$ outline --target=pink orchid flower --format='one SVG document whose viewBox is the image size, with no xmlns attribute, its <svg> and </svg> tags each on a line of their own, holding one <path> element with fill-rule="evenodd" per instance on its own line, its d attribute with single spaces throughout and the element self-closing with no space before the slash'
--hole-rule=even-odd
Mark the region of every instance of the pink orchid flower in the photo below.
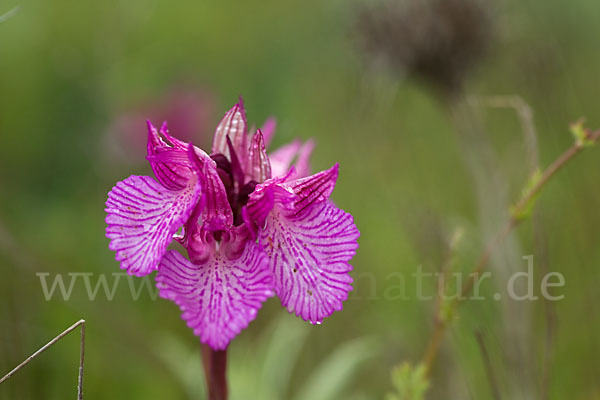
<svg viewBox="0 0 600 400">
<path fill-rule="evenodd" d="M 319 323 L 341 307 L 352 289 L 349 262 L 356 252 L 359 234 L 351 215 L 338 208 L 329 200 L 338 175 L 338 165 L 310 176 L 308 160 L 314 143 L 296 141 L 277 150 L 268 156 L 265 149 L 274 134 L 275 122 L 270 120 L 252 135 L 248 134 L 244 108 L 241 101 L 226 113 L 216 130 L 211 155 L 170 135 L 165 123 L 159 131 L 148 122 L 148 159 L 156 177 L 132 176 L 120 182 L 110 191 L 106 205 L 106 235 L 121 267 L 132 275 L 143 276 L 157 270 L 156 280 L 160 296 L 174 301 L 181 309 L 183 318 L 201 341 L 216 350 L 225 349 L 231 340 L 253 320 L 265 300 L 276 293 L 287 310 L 312 323 Z M 187 250 L 188 259 L 178 251 L 166 249 L 174 239 Z"/>
</svg>

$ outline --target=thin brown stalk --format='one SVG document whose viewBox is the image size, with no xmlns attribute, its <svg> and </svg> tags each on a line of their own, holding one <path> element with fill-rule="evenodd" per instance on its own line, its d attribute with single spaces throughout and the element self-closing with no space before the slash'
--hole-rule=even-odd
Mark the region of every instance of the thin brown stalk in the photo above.
<svg viewBox="0 0 600 400">
<path fill-rule="evenodd" d="M 438 279 L 438 283 L 434 309 L 434 322 L 439 323 L 441 319 L 441 309 L 443 301 L 442 296 L 444 292 L 447 280 L 449 275 L 453 260 L 453 258 L 456 247 L 462 236 L 462 229 L 456 229 L 450 239 L 446 253 L 439 272 L 442 279 Z"/>
<path fill-rule="evenodd" d="M 80 362 L 79 366 L 78 385 L 78 400 L 83 400 L 83 382 L 84 370 L 85 348 L 85 320 L 81 320 L 77 323 L 81 323 L 81 330 L 80 353 Z"/>
<path fill-rule="evenodd" d="M 539 157 L 537 147 L 537 135 L 533 118 L 533 113 L 530 106 L 519 96 L 493 96 L 481 99 L 481 102 L 488 107 L 501 108 L 510 108 L 515 110 L 519 119 L 524 137 L 525 144 L 530 172 L 532 174 L 539 169 Z M 554 303 L 543 297 L 543 304 L 546 328 L 543 352 L 542 356 L 540 400 L 547 400 L 550 380 L 550 374 L 554 350 L 554 343 L 555 329 L 557 318 Z M 543 222 L 540 208 L 538 206 L 532 215 L 534 235 L 534 241 L 538 258 L 538 264 L 541 271 L 544 275 L 550 272 L 548 264 L 548 247 L 546 238 L 544 232 Z"/>
<path fill-rule="evenodd" d="M 442 296 L 445 290 L 445 287 L 452 263 L 455 249 L 462 235 L 462 230 L 456 230 L 453 235 L 448 246 L 444 260 L 441 265 L 440 272 L 442 279 L 438 280 L 438 284 L 435 301 L 434 310 L 434 327 L 445 323 L 441 314 L 443 301 Z M 425 357 L 426 361 L 429 357 L 434 357 L 442 337 L 440 336 L 436 341 L 434 347 L 428 348 Z"/>
<path fill-rule="evenodd" d="M 462 289 L 461 296 L 454 300 L 451 306 L 454 309 L 458 307 L 467 296 L 480 276 L 491 257 L 494 252 L 509 234 L 522 220 L 518 216 L 525 212 L 535 198 L 547 182 L 575 156 L 583 150 L 585 146 L 580 141 L 576 141 L 573 145 L 553 162 L 542 174 L 533 187 L 524 194 L 514 207 L 510 217 L 503 227 L 502 227 L 486 247 L 472 271 L 469 275 L 469 277 Z M 427 345 L 423 362 L 425 366 L 426 375 L 429 376 L 434 363 L 437 357 L 438 352 L 448 322 L 443 320 L 434 325 L 434 330 Z M 600 139 L 600 130 L 586 132 L 586 142 L 595 143 Z"/>
<path fill-rule="evenodd" d="M 85 338 L 85 320 L 82 319 L 77 322 L 68 328 L 53 339 L 30 356 L 7 374 L 0 379 L 0 384 L 1 384 L 13 376 L 17 372 L 28 364 L 35 358 L 59 341 L 80 326 L 81 326 L 80 358 L 78 379 L 77 400 L 83 400 L 83 382 L 84 360 Z"/>
<path fill-rule="evenodd" d="M 519 119 L 523 133 L 530 173 L 532 174 L 539 169 L 539 157 L 537 147 L 537 136 L 531 108 L 520 96 L 494 96 L 477 99 L 482 104 L 489 107 L 514 109 Z M 547 400 L 554 349 L 555 328 L 557 319 L 554 303 L 548 299 L 542 298 L 546 327 L 542 357 L 540 392 L 539 400 Z M 533 223 L 534 241 L 538 259 L 537 263 L 543 275 L 550 272 L 548 264 L 548 246 L 544 231 L 541 209 L 537 207 L 532 216 Z"/>
<path fill-rule="evenodd" d="M 208 400 L 227 400 L 228 396 L 228 392 L 226 374 L 227 350 L 214 350 L 207 345 L 203 344 L 202 347 L 202 356 L 208 393 Z"/>
<path fill-rule="evenodd" d="M 483 111 L 488 109 L 487 97 L 464 97 L 464 93 L 453 103 L 449 104 L 452 118 L 455 123 L 462 150 L 461 154 L 472 177 L 476 196 L 481 239 L 484 246 L 497 235 L 498 227 L 503 225 L 506 220 L 506 213 L 511 203 L 509 180 L 501 167 L 487 130 Z M 503 347 L 510 384 L 509 391 L 513 397 L 535 397 L 531 374 L 534 368 L 533 361 L 527 352 L 523 351 L 531 340 L 531 326 L 521 321 L 529 321 L 532 314 L 532 304 L 517 304 L 505 298 L 499 305 L 504 323 L 499 339 L 513 345 Z M 520 270 L 519 255 L 522 254 L 521 247 L 515 236 L 511 234 L 504 238 L 502 244 L 502 251 L 495 251 L 488 262 L 487 268 L 498 278 L 497 282 L 508 280 L 513 274 Z M 529 145 L 525 147 L 529 150 Z"/>
</svg>

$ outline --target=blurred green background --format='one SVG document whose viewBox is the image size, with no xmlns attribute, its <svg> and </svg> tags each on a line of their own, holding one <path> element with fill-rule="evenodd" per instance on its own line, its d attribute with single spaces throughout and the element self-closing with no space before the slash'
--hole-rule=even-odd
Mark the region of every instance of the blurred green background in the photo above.
<svg viewBox="0 0 600 400">
<path fill-rule="evenodd" d="M 353 261 L 356 287 L 344 310 L 313 327 L 286 313 L 275 297 L 267 302 L 256 320 L 229 346 L 230 380 L 233 399 L 380 399 L 392 389 L 390 370 L 403 361 L 419 362 L 433 327 L 433 301 L 417 301 L 412 273 L 420 266 L 429 272 L 438 270 L 447 252 L 447 239 L 457 227 L 466 232 L 456 251 L 456 269 L 469 270 L 485 242 L 481 209 L 456 120 L 436 91 L 392 68 L 384 71 L 372 65 L 373 57 L 364 51 L 359 24 L 364 3 L 340 1 L 281 2 L 114 0 L 95 2 L 68 0 L 1 0 L 0 15 L 18 6 L 18 11 L 0 24 L 0 376 L 81 317 L 87 320 L 85 393 L 87 398 L 134 399 L 172 399 L 203 398 L 198 340 L 180 319 L 177 307 L 167 300 L 152 300 L 146 291 L 134 302 L 126 278 L 122 279 L 111 302 L 101 293 L 91 302 L 80 279 L 67 301 L 57 294 L 46 302 L 37 273 L 64 274 L 90 271 L 93 286 L 99 275 L 120 272 L 104 236 L 104 200 L 113 184 L 133 173 L 151 174 L 144 159 L 145 117 L 157 123 L 172 115 L 171 130 L 178 137 L 177 122 L 194 137 L 185 137 L 206 148 L 218 119 L 243 95 L 250 121 L 260 125 L 271 114 L 279 120 L 274 148 L 297 137 L 317 139 L 312 166 L 318 171 L 340 162 L 340 177 L 333 197 L 337 205 L 352 213 L 361 232 L 360 247 Z M 445 339 L 427 397 L 434 399 L 493 399 L 483 353 L 490 355 L 494 381 L 505 398 L 600 399 L 600 247 L 598 241 L 600 230 L 600 149 L 591 149 L 575 160 L 546 187 L 539 204 L 546 249 L 541 254 L 529 220 L 514 235 L 519 251 L 515 264 L 524 271 L 522 256 L 530 254 L 565 277 L 564 299 L 549 305 L 541 300 L 505 306 L 492 300 L 465 303 Z M 494 1 L 495 39 L 477 67 L 466 73 L 466 94 L 474 96 L 520 95 L 533 109 L 542 166 L 548 164 L 573 142 L 567 125 L 585 115 L 591 128 L 600 126 L 600 2 L 589 0 Z M 75 395 L 79 340 L 74 332 L 0 387 L 1 399 L 62 399 Z M 514 109 L 488 109 L 482 115 L 485 139 L 493 150 L 510 199 L 516 199 L 530 172 L 520 124 Z M 482 291 L 492 293 L 507 282 L 493 278 L 482 285 Z M 397 296 L 398 273 L 405 275 L 407 301 Z M 487 349 L 478 346 L 475 332 L 481 332 Z M 544 274 L 536 268 L 535 293 Z M 434 291 L 435 283 L 429 281 L 424 290 Z"/>
</svg>

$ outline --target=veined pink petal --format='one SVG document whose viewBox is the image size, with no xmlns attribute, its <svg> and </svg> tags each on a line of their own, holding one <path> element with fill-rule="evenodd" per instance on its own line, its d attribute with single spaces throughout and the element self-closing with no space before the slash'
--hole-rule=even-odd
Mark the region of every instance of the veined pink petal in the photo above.
<svg viewBox="0 0 600 400">
<path fill-rule="evenodd" d="M 213 231 L 226 230 L 233 225 L 233 214 L 227 198 L 227 194 L 222 181 L 219 177 L 216 167 L 216 163 L 207 155 L 203 152 L 197 151 L 191 144 L 188 150 L 188 155 L 199 177 L 202 186 L 203 200 L 203 209 L 200 218 L 203 224 L 204 230 Z"/>
<path fill-rule="evenodd" d="M 169 135 L 165 123 L 161 128 L 161 132 L 170 143 L 165 142 L 161 137 L 155 127 L 148 121 L 148 141 L 147 150 L 148 154 L 147 158 L 150 163 L 156 177 L 163 186 L 172 190 L 180 190 L 187 186 L 189 180 L 193 174 L 190 163 L 186 154 L 187 144 Z"/>
<path fill-rule="evenodd" d="M 168 147 L 167 143 L 160 137 L 157 130 L 152 123 L 148 119 L 147 124 L 148 134 L 147 149 L 149 154 L 153 153 L 154 149 L 157 148 Z"/>
<path fill-rule="evenodd" d="M 293 167 L 285 177 L 275 177 L 268 180 L 263 183 L 256 186 L 254 191 L 249 196 L 248 204 L 244 208 L 242 213 L 246 225 L 254 235 L 257 229 L 263 227 L 267 217 L 277 202 L 281 207 L 291 210 L 297 197 L 291 188 L 283 186 L 284 181 L 291 175 L 295 173 Z"/>
<path fill-rule="evenodd" d="M 180 140 L 176 138 L 173 136 L 171 136 L 168 127 L 166 120 L 161 126 L 160 130 L 160 134 L 162 134 L 168 141 L 172 146 L 183 150 L 186 150 L 188 146 L 188 143 Z"/>
<path fill-rule="evenodd" d="M 294 163 L 295 169 L 295 177 L 304 177 L 310 174 L 310 157 L 315 146 L 314 142 L 311 138 L 303 144 L 299 139 L 293 140 L 293 142 L 283 146 L 271 153 L 270 157 L 272 172 L 272 176 L 276 177 L 284 175 L 289 169 L 293 162 Z"/>
<path fill-rule="evenodd" d="M 180 190 L 173 190 L 167 189 L 150 177 L 144 176 L 131 176 L 123 181 L 117 183 L 109 193 L 106 203 L 106 235 L 110 240 L 109 248 L 116 252 L 116 260 L 120 261 L 121 268 L 126 269 L 129 274 L 140 276 L 146 275 L 156 269 L 161 258 L 164 254 L 176 231 L 186 222 L 199 198 L 201 190 L 199 180 L 194 176 L 187 182 L 187 186 Z"/>
<path fill-rule="evenodd" d="M 273 178 L 266 181 L 262 184 L 257 185 L 253 193 L 249 197 L 245 210 L 246 223 L 251 227 L 255 226 L 262 227 L 268 214 L 272 209 L 276 203 L 282 208 L 292 213 L 297 213 L 316 202 L 323 202 L 327 200 L 333 191 L 337 178 L 339 165 L 336 163 L 332 168 L 318 173 L 311 176 L 289 181 L 289 178 L 297 175 L 293 167 L 286 176 Z"/>
<path fill-rule="evenodd" d="M 301 178 L 307 176 L 311 173 L 310 162 L 310 157 L 315 146 L 314 140 L 310 139 L 303 144 L 298 153 L 298 156 L 295 165 L 297 173 L 297 177 Z"/>
<path fill-rule="evenodd" d="M 351 288 L 352 279 L 348 273 L 352 268 L 348 263 L 355 253 L 359 233 L 353 222 L 352 216 L 335 207 L 328 199 L 333 190 L 338 173 L 338 164 L 330 169 L 305 178 L 287 181 L 288 178 L 273 178 L 255 188 L 244 211 L 244 217 L 247 225 L 258 231 L 259 243 L 270 257 L 270 266 L 275 279 L 275 289 L 284 306 L 290 311 L 314 323 L 320 322 L 334 311 L 342 308 L 342 304 Z"/>
<path fill-rule="evenodd" d="M 240 160 L 234 146 L 229 137 L 226 138 L 230 156 L 229 159 L 231 167 L 231 171 L 235 182 L 238 186 L 242 186 L 245 182 L 245 174 L 244 169 L 245 169 L 242 165 L 243 159 Z"/>
<path fill-rule="evenodd" d="M 266 148 L 268 148 L 271 142 L 275 132 L 276 124 L 276 119 L 273 117 L 269 117 L 265 122 L 262 127 L 261 130 L 264 140 L 264 144 Z"/>
<path fill-rule="evenodd" d="M 246 168 L 246 172 L 251 180 L 253 180 L 258 183 L 262 183 L 266 180 L 271 178 L 271 165 L 265 149 L 265 145 L 261 131 L 259 129 L 252 138 L 249 151 L 248 162 Z"/>
<path fill-rule="evenodd" d="M 182 317 L 202 342 L 217 350 L 225 349 L 231 340 L 253 320 L 265 300 L 273 295 L 272 288 L 272 278 L 269 272 L 267 256 L 253 241 L 244 242 L 245 247 L 238 259 L 229 259 L 222 250 L 216 251 L 214 245 L 211 257 L 204 263 L 200 265 L 193 264 L 175 250 L 168 251 L 162 260 L 156 279 L 161 297 L 174 301 L 182 310 Z"/>
<path fill-rule="evenodd" d="M 308 177 L 288 181 L 289 177 L 283 178 L 274 178 L 256 187 L 244 211 L 247 225 L 257 231 L 259 243 L 270 257 L 270 266 L 275 278 L 275 289 L 284 306 L 290 311 L 314 323 L 320 322 L 334 311 L 342 308 L 342 304 L 351 288 L 352 279 L 348 273 L 352 268 L 348 263 L 355 253 L 359 233 L 353 222 L 352 216 L 335 207 L 328 199 L 334 188 L 338 173 L 338 164 L 331 168 Z"/>
<path fill-rule="evenodd" d="M 288 171 L 292 163 L 298 152 L 302 146 L 302 142 L 298 139 L 290 143 L 279 148 L 270 154 L 269 157 L 271 165 L 272 175 L 273 177 L 277 177 L 285 175 Z"/>
<path fill-rule="evenodd" d="M 353 222 L 352 216 L 337 208 L 329 201 L 317 202 L 297 212 L 284 210 L 276 204 L 267 218 L 264 230 L 259 231 L 259 241 L 270 258 L 270 268 L 275 279 L 274 286 L 283 306 L 289 311 L 313 323 L 319 323 L 335 311 L 343 308 L 342 302 L 348 298 L 348 292 L 352 290 L 352 279 L 349 274 L 353 267 L 348 262 L 353 257 L 358 246 L 357 241 L 359 233 Z"/>
<path fill-rule="evenodd" d="M 336 163 L 333 167 L 310 176 L 282 183 L 281 185 L 293 193 L 297 196 L 293 205 L 293 213 L 298 214 L 311 205 L 317 202 L 325 202 L 333 192 L 338 175 L 339 164 Z"/>
<path fill-rule="evenodd" d="M 246 115 L 241 101 L 227 112 L 217 127 L 215 133 L 213 142 L 212 153 L 221 153 L 230 159 L 230 154 L 227 142 L 227 137 L 229 137 L 233 145 L 238 156 L 242 160 L 246 159 L 247 154 Z"/>
<path fill-rule="evenodd" d="M 152 163 L 156 163 L 171 164 L 178 166 L 186 167 L 188 170 L 188 179 L 191 175 L 191 171 L 193 166 L 188 156 L 187 150 L 183 150 L 167 147 L 168 148 L 159 149 L 155 150 L 154 154 L 146 156 L 146 159 Z"/>
</svg>

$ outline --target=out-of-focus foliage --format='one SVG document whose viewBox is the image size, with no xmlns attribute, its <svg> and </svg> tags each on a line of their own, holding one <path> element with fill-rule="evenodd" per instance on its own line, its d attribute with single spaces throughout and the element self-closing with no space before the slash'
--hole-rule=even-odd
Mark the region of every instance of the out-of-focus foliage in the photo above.
<svg viewBox="0 0 600 400">
<path fill-rule="evenodd" d="M 538 197 L 539 197 L 540 193 L 538 193 L 530 198 L 530 199 L 522 209 L 517 210 L 515 206 L 511 206 L 510 212 L 513 217 L 518 220 L 521 220 L 529 217 Z M 528 180 L 526 186 L 522 189 L 521 196 L 519 200 L 525 198 L 529 198 L 529 196 L 532 191 L 539 182 L 542 176 L 541 170 L 537 169 L 531 174 Z"/>
<path fill-rule="evenodd" d="M 359 368 L 368 366 L 367 360 L 380 357 L 380 347 L 371 339 L 356 339 L 333 348 L 329 354 L 325 354 L 323 360 L 315 364 L 307 378 L 295 387 L 290 386 L 291 378 L 300 353 L 305 345 L 310 328 L 300 322 L 287 317 L 282 317 L 276 319 L 254 348 L 241 353 L 232 354 L 229 361 L 229 380 L 232 400 L 249 398 L 267 400 L 289 399 L 298 400 L 332 400 L 349 397 L 349 384 Z M 159 345 L 156 349 L 160 358 L 164 359 L 172 373 L 179 378 L 190 399 L 200 398 L 198 394 L 204 394 L 204 381 L 198 378 L 203 374 L 201 357 L 199 353 L 182 345 L 180 341 L 172 336 L 166 336 L 158 341 Z"/>
<path fill-rule="evenodd" d="M 429 384 L 425 376 L 425 367 L 422 365 L 413 366 L 409 363 L 405 363 L 393 369 L 392 374 L 392 381 L 395 389 L 395 393 L 390 394 L 385 398 L 388 400 L 423 400 Z"/>
</svg>

